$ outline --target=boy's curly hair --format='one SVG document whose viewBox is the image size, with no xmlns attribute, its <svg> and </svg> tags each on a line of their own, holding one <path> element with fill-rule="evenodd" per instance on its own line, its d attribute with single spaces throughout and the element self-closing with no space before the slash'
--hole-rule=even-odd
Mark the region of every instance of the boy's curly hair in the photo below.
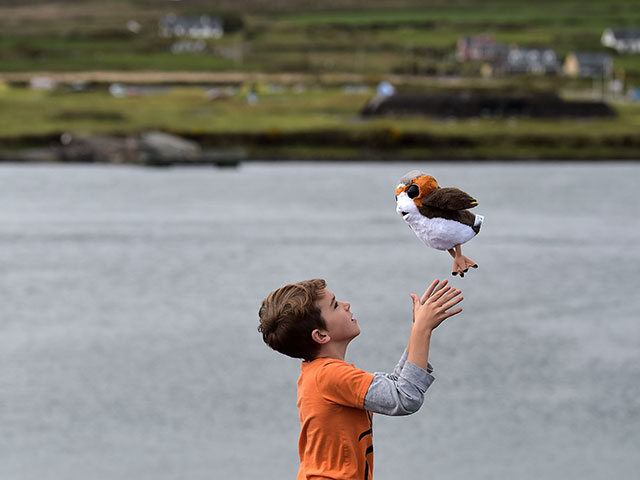
<svg viewBox="0 0 640 480">
<path fill-rule="evenodd" d="M 316 358 L 320 345 L 312 339 L 311 333 L 315 329 L 326 329 L 326 322 L 322 317 L 319 308 L 314 304 L 327 284 L 323 279 L 314 279 L 286 285 L 273 291 L 263 301 L 259 311 L 260 324 L 257 330 L 262 333 L 263 339 L 271 348 L 290 357 L 299 358 L 310 361 Z"/>
</svg>

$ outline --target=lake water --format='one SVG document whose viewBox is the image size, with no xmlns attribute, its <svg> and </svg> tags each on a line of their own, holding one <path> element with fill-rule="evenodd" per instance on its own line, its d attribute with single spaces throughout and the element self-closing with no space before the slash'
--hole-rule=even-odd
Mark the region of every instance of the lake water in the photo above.
<svg viewBox="0 0 640 480">
<path fill-rule="evenodd" d="M 299 362 L 268 350 L 257 331 L 257 310 L 266 293 L 288 282 L 322 276 L 339 299 L 349 301 L 363 332 L 350 346 L 347 360 L 371 371 L 391 370 L 406 344 L 411 318 L 410 292 L 421 293 L 434 277 L 448 278 L 464 291 L 463 313 L 445 322 L 434 334 L 430 357 L 437 378 L 418 414 L 402 418 L 374 417 L 376 479 L 633 479 L 640 470 L 640 239 L 639 206 L 640 164 L 457 164 L 416 162 L 399 164 L 253 163 L 236 169 L 190 168 L 156 169 L 109 166 L 0 166 L 0 478 L 11 480 L 294 479 L 298 467 L 296 389 Z M 395 212 L 394 189 L 398 178 L 415 167 L 433 174 L 443 186 L 457 186 L 476 197 L 485 220 L 481 233 L 462 249 L 481 266 L 463 279 L 450 277 L 450 255 L 424 247 Z"/>
</svg>

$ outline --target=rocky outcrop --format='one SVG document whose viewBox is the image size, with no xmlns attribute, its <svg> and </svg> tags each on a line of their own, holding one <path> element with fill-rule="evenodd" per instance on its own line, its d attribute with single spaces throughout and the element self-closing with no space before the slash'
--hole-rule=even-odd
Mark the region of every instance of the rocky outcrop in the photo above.
<svg viewBox="0 0 640 480">
<path fill-rule="evenodd" d="M 100 136 L 77 138 L 67 132 L 54 139 L 49 139 L 47 144 L 39 148 L 30 148 L 24 149 L 16 148 L 0 151 L 0 160 L 31 162 L 105 163 L 116 164 L 138 164 L 160 166 L 182 164 L 212 164 L 220 166 L 236 166 L 245 155 L 242 150 L 234 149 L 233 151 L 220 149 L 203 150 L 198 142 L 162 132 L 153 131 L 136 136 Z"/>
</svg>

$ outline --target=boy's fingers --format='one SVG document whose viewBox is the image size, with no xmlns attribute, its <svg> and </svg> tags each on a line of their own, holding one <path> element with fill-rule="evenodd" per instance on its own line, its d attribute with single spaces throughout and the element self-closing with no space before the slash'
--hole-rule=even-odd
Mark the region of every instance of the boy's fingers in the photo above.
<svg viewBox="0 0 640 480">
<path fill-rule="evenodd" d="M 437 286 L 436 291 L 441 289 L 447 286 L 448 285 L 448 281 L 449 280 L 445 279 Z"/>
<path fill-rule="evenodd" d="M 448 310 L 454 306 L 459 303 L 463 300 L 463 297 L 460 296 L 460 297 L 454 299 L 443 305 L 443 307 L 445 311 Z"/>
<path fill-rule="evenodd" d="M 445 309 L 445 310 L 450 307 L 446 306 L 456 297 L 462 293 L 461 290 L 456 290 L 454 289 L 449 292 L 438 300 L 434 306 Z M 452 305 L 456 303 L 462 299 L 462 297 L 458 297 L 461 298 L 454 303 L 450 305 Z"/>
<path fill-rule="evenodd" d="M 415 316 L 415 313 L 420 306 L 421 304 L 417 295 L 413 294 L 411 294 L 411 298 L 413 302 L 413 310 Z"/>
<path fill-rule="evenodd" d="M 439 279 L 435 279 L 428 288 L 423 295 L 421 299 L 420 299 L 422 304 L 423 303 L 430 297 L 434 290 L 438 287 Z M 444 283 L 447 281 L 443 282 Z"/>
<path fill-rule="evenodd" d="M 412 307 L 412 323 L 415 323 L 415 319 L 417 310 L 418 308 L 417 295 L 413 294 L 410 294 L 413 304 Z"/>
<path fill-rule="evenodd" d="M 445 293 L 450 292 L 453 287 L 449 286 L 445 286 L 447 287 L 440 288 L 433 293 L 428 299 L 434 302 L 438 301 Z"/>
<path fill-rule="evenodd" d="M 414 308 L 414 310 L 416 306 L 417 296 L 414 294 L 410 294 L 410 296 L 412 300 Z"/>
</svg>

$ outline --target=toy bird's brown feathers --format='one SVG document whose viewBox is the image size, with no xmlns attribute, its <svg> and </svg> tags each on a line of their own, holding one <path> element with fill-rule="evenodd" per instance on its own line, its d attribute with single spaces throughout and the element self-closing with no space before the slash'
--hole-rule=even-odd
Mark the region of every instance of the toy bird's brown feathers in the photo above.
<svg viewBox="0 0 640 480">
<path fill-rule="evenodd" d="M 451 211 L 464 210 L 477 206 L 477 201 L 467 193 L 459 189 L 451 187 L 445 188 L 437 188 L 421 201 L 423 206 L 429 206 Z"/>
<path fill-rule="evenodd" d="M 428 218 L 439 217 L 460 222 L 473 228 L 476 233 L 480 230 L 480 226 L 474 226 L 477 217 L 466 209 L 477 207 L 477 201 L 467 193 L 456 188 L 449 187 L 447 188 L 438 188 L 424 198 L 418 208 L 421 214 Z"/>
</svg>

